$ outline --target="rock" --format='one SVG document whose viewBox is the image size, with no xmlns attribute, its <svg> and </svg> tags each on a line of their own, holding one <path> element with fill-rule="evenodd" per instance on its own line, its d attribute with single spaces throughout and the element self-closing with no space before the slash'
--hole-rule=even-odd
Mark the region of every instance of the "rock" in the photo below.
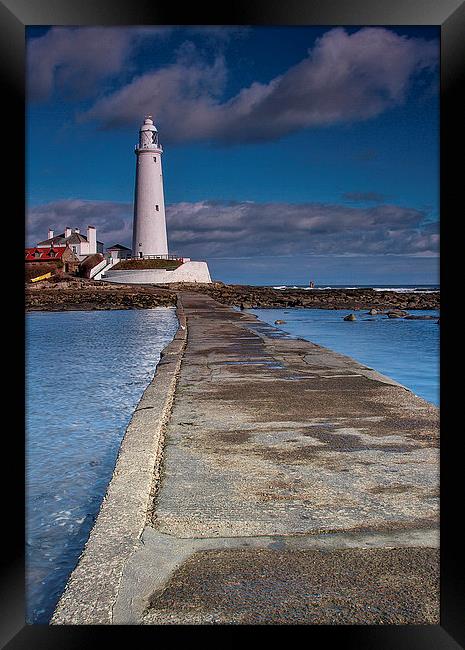
<svg viewBox="0 0 465 650">
<path fill-rule="evenodd" d="M 286 321 L 284 320 L 278 320 L 280 319 L 277 320 L 273 323 L 278 324 L 286 324 Z"/>
<path fill-rule="evenodd" d="M 407 311 L 401 310 L 391 310 L 387 312 L 388 317 L 391 318 L 403 318 L 408 316 L 409 315 Z"/>
<path fill-rule="evenodd" d="M 378 314 L 378 310 L 377 310 L 373 308 L 368 311 L 368 315 L 374 315 Z"/>
<path fill-rule="evenodd" d="M 436 318 L 435 316 L 429 315 L 409 315 L 404 318 L 407 320 L 435 320 Z"/>
<path fill-rule="evenodd" d="M 344 321 L 356 321 L 356 317 L 355 314 L 351 313 L 343 318 Z"/>
</svg>

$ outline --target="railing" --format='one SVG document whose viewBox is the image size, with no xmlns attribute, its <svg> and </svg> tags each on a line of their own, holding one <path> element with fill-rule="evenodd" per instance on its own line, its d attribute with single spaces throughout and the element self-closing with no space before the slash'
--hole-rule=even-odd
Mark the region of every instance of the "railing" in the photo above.
<svg viewBox="0 0 465 650">
<path fill-rule="evenodd" d="M 108 270 L 118 262 L 121 260 L 110 257 L 108 259 L 107 256 L 103 261 L 104 265 L 93 275 L 91 275 L 91 278 L 96 280 L 100 280 L 107 270 Z"/>
<path fill-rule="evenodd" d="M 143 255 L 142 257 L 138 257 L 134 256 L 126 259 L 136 260 L 145 259 L 153 259 L 174 260 L 181 260 L 184 258 L 181 256 L 177 255 L 173 254 L 175 255 Z"/>
<path fill-rule="evenodd" d="M 89 276 L 90 279 L 94 278 L 97 274 L 107 266 L 109 262 L 105 257 L 101 262 L 91 269 Z"/>
<path fill-rule="evenodd" d="M 134 146 L 134 150 L 136 151 L 141 150 L 149 150 L 149 151 L 153 150 L 157 150 L 161 152 L 163 152 L 163 148 L 161 144 L 156 145 L 154 144 L 141 146 L 138 144 Z"/>
</svg>

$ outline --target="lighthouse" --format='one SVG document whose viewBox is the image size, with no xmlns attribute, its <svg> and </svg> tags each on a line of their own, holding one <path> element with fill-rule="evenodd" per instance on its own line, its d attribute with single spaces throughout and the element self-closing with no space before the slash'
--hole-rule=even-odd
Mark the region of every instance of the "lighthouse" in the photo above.
<svg viewBox="0 0 465 650">
<path fill-rule="evenodd" d="M 102 272 L 101 279 L 107 282 L 138 284 L 201 283 L 212 283 L 207 261 L 195 261 L 188 257 L 177 255 L 168 255 L 167 234 L 165 215 L 162 167 L 162 157 L 163 149 L 159 142 L 157 129 L 153 123 L 152 116 L 147 115 L 139 131 L 139 142 L 135 147 L 136 167 L 132 255 L 134 259 L 121 259 L 115 264 L 109 262 Z M 122 250 L 125 246 L 117 245 L 108 250 Z"/>
<path fill-rule="evenodd" d="M 133 256 L 139 258 L 150 256 L 157 256 L 164 257 L 168 255 L 167 237 L 163 185 L 162 164 L 163 149 L 159 142 L 157 129 L 153 123 L 152 116 L 147 115 L 139 131 L 139 141 L 135 148 L 136 160 L 135 194 L 134 207 L 133 236 Z"/>
</svg>

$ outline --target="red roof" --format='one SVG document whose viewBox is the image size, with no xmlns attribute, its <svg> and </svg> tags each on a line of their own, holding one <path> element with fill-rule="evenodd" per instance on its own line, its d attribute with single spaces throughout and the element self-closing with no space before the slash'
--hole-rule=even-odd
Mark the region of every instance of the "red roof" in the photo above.
<svg viewBox="0 0 465 650">
<path fill-rule="evenodd" d="M 25 261 L 51 261 L 59 259 L 63 256 L 63 254 L 67 247 L 63 246 L 59 247 L 58 246 L 51 248 L 25 248 Z"/>
</svg>

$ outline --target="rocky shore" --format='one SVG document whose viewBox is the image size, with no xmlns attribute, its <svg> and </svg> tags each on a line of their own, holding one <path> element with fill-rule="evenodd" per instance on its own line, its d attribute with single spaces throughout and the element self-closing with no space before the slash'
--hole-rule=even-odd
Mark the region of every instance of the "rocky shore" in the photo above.
<svg viewBox="0 0 465 650">
<path fill-rule="evenodd" d="M 184 284 L 180 285 L 171 284 L 169 289 L 177 291 L 194 291 L 206 294 L 222 304 L 246 308 L 284 308 L 295 307 L 333 309 L 367 309 L 388 310 L 392 309 L 407 310 L 423 310 L 440 309 L 440 292 L 426 293 L 401 293 L 390 291 L 376 291 L 372 289 L 338 289 L 316 290 L 294 289 L 275 289 L 271 287 L 240 285 L 226 285 L 222 283 L 216 282 L 209 285 Z"/>
<path fill-rule="evenodd" d="M 118 285 L 82 279 L 71 279 L 60 282 L 43 282 L 36 285 L 26 285 L 25 298 L 26 311 L 54 311 L 144 309 L 162 306 L 172 306 L 176 304 L 176 294 L 169 290 L 143 286 Z"/>
<path fill-rule="evenodd" d="M 159 306 L 172 306 L 176 304 L 176 291 L 193 291 L 206 294 L 222 304 L 245 308 L 290 308 L 295 307 L 333 309 L 421 310 L 440 309 L 440 292 L 424 293 L 400 293 L 389 291 L 376 291 L 372 289 L 337 289 L 319 290 L 287 289 L 281 290 L 267 287 L 240 285 L 228 285 L 218 282 L 210 284 L 175 284 L 154 286 L 146 285 L 126 285 L 110 284 L 89 280 L 69 278 L 59 282 L 44 282 L 34 285 L 26 284 L 26 311 L 40 310 L 49 311 L 80 310 L 130 309 L 141 309 Z"/>
</svg>

